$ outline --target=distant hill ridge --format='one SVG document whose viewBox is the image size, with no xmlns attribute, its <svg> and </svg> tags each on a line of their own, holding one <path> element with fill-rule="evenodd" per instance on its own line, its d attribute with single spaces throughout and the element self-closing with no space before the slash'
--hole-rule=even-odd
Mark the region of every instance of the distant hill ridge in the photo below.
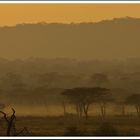
<svg viewBox="0 0 140 140">
<path fill-rule="evenodd" d="M 73 23 L 69 24 L 59 23 L 47 23 L 25 24 L 21 24 L 11 27 L 0 27 L 0 57 L 9 58 L 16 58 L 39 57 L 52 58 L 63 57 L 81 59 L 108 59 L 134 57 L 138 57 L 140 53 L 140 18 L 123 17 L 125 18 L 117 18 L 110 20 L 104 20 L 99 22 L 93 23 Z"/>
<path fill-rule="evenodd" d="M 4 28 L 12 28 L 22 26 L 28 26 L 32 25 L 30 26 L 37 25 L 45 25 L 43 26 L 50 25 L 69 25 L 67 26 L 72 25 L 77 25 L 92 24 L 98 24 L 112 22 L 121 22 L 125 21 L 130 22 L 128 21 L 132 22 L 136 21 L 140 21 L 140 18 L 138 18 L 126 16 L 126 17 L 119 18 L 107 19 L 99 21 L 93 22 L 95 21 L 91 22 L 82 22 L 74 23 L 76 22 L 67 23 L 59 22 L 55 22 L 49 23 L 45 22 L 41 21 L 43 22 L 31 23 L 27 23 L 17 24 L 13 26 L 7 26 L 9 25 L 3 26 L 0 27 L 1 28 L 3 29 Z"/>
</svg>

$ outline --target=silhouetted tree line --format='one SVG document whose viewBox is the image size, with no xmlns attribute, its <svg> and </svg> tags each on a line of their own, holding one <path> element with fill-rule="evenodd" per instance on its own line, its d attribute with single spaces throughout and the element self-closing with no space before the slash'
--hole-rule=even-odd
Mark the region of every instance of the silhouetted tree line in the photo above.
<svg viewBox="0 0 140 140">
<path fill-rule="evenodd" d="M 82 87 L 84 88 L 79 88 L 67 89 L 63 92 L 62 93 L 63 96 L 68 97 L 64 99 L 68 100 L 64 102 L 66 102 L 70 103 L 70 104 L 75 106 L 75 111 L 76 109 L 77 115 L 80 118 L 82 118 L 84 115 L 86 120 L 88 119 L 89 114 L 88 114 L 90 106 L 95 103 L 99 104 L 100 106 L 100 110 L 102 118 L 103 119 L 107 118 L 106 117 L 106 113 L 107 105 L 110 103 L 114 103 L 122 106 L 122 115 L 125 115 L 125 106 L 128 105 L 132 105 L 135 107 L 138 117 L 140 117 L 140 94 L 133 94 L 127 97 L 126 98 L 123 102 L 121 101 L 117 101 L 117 98 L 116 100 L 114 96 L 113 98 L 111 91 L 110 93 L 110 89 L 99 87 L 93 87 L 87 88 Z M 65 111 L 66 113 L 66 105 L 63 107 L 65 107 Z M 65 113 L 63 114 L 65 115 Z M 93 107 L 92 108 L 93 110 Z"/>
</svg>

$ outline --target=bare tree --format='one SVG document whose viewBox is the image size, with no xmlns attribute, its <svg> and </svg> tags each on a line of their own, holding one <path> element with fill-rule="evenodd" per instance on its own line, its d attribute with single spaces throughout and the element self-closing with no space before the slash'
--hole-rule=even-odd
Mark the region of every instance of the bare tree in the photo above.
<svg viewBox="0 0 140 140">
<path fill-rule="evenodd" d="M 11 135 L 11 130 L 14 125 L 15 125 L 14 122 L 16 120 L 15 111 L 12 107 L 12 111 L 13 113 L 10 118 L 9 118 L 5 112 L 1 111 L 0 110 L 1 115 L 2 113 L 5 120 L 7 123 L 7 128 L 6 135 L 9 136 Z"/>
<path fill-rule="evenodd" d="M 7 115 L 5 112 L 1 111 L 0 112 L 3 116 L 7 124 L 6 135 L 7 136 L 13 136 L 11 135 L 16 136 L 17 136 L 23 133 L 24 132 L 28 133 L 29 135 L 29 132 L 27 128 L 25 127 L 21 130 L 18 132 L 15 125 L 16 120 L 15 111 L 12 107 L 12 115 L 10 117 L 8 116 Z"/>
</svg>

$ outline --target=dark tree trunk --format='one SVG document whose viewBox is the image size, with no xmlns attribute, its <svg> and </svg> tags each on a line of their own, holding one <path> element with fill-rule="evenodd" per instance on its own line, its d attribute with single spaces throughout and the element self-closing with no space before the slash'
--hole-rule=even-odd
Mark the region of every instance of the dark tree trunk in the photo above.
<svg viewBox="0 0 140 140">
<path fill-rule="evenodd" d="M 87 121 L 88 117 L 89 104 L 85 104 L 84 106 L 83 104 L 84 115 L 85 113 L 85 118 Z"/>
<path fill-rule="evenodd" d="M 106 103 L 101 103 L 100 105 L 101 109 L 101 113 L 102 119 L 105 119 L 106 115 Z"/>
<path fill-rule="evenodd" d="M 82 118 L 83 112 L 82 108 L 82 104 L 80 104 L 79 107 L 79 117 Z"/>
<path fill-rule="evenodd" d="M 125 104 L 122 104 L 122 115 L 125 116 Z"/>
<path fill-rule="evenodd" d="M 79 110 L 79 106 L 80 105 L 76 104 L 76 110 L 78 118 L 79 118 L 79 113 L 80 115 Z"/>
<path fill-rule="evenodd" d="M 135 106 L 137 113 L 137 115 L 140 119 L 140 106 L 138 105 Z"/>
<path fill-rule="evenodd" d="M 63 106 L 64 115 L 65 117 L 67 112 L 66 111 L 66 103 L 64 101 L 62 104 Z"/>
<path fill-rule="evenodd" d="M 7 136 L 10 136 L 12 126 L 12 122 L 10 121 L 8 125 L 7 132 Z"/>
<path fill-rule="evenodd" d="M 103 119 L 103 106 L 101 104 L 101 115 Z"/>
<path fill-rule="evenodd" d="M 82 104 L 78 103 L 80 104 L 76 104 L 76 110 L 78 118 L 80 118 L 81 120 L 83 112 L 82 108 Z"/>
</svg>

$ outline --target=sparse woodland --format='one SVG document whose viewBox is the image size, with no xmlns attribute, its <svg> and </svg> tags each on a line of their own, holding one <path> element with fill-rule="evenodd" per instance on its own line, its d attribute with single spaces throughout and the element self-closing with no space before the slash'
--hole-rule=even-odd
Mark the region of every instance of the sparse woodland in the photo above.
<svg viewBox="0 0 140 140">
<path fill-rule="evenodd" d="M 1 46 L 0 57 L 0 135 L 3 136 L 140 136 L 140 64 L 139 49 L 140 43 L 139 39 L 140 35 L 140 19 L 125 17 L 127 18 L 123 18 L 103 21 L 96 23 L 64 24 L 53 23 L 53 24 L 42 23 L 34 24 L 23 24 L 12 27 L 0 27 L 0 40 Z"/>
</svg>

